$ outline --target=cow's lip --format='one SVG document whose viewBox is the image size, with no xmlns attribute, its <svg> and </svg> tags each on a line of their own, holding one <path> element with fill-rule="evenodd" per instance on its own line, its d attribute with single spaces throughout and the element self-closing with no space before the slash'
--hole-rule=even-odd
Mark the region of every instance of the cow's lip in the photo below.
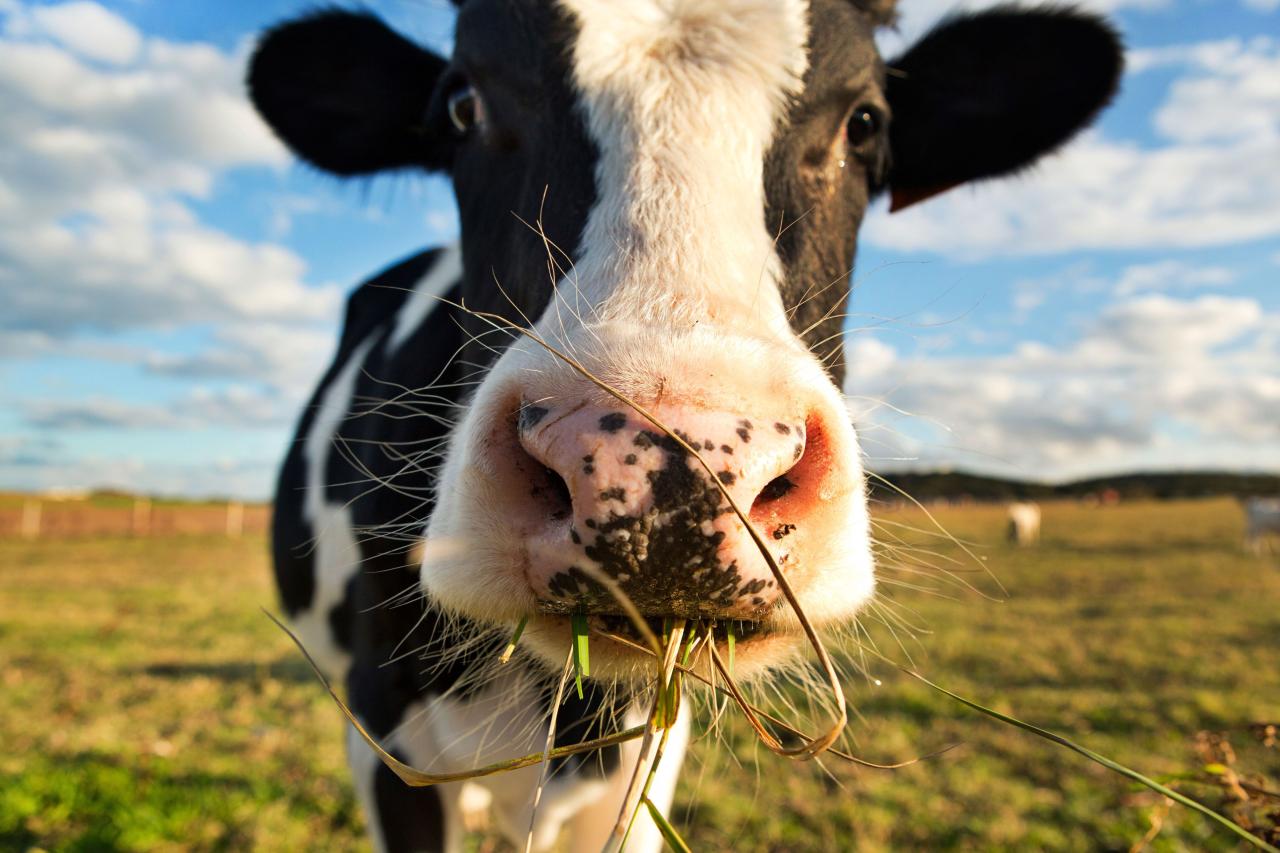
<svg viewBox="0 0 1280 853">
<path fill-rule="evenodd" d="M 735 641 L 745 641 L 767 634 L 771 630 L 767 623 L 758 620 L 720 619 L 709 622 L 712 635 L 720 646 L 727 642 L 731 628 Z M 605 634 L 614 634 L 639 643 L 643 639 L 639 630 L 630 617 L 622 613 L 589 614 L 588 623 L 590 629 Z M 645 615 L 644 620 L 654 636 L 662 637 L 680 617 L 672 615 Z M 708 622 L 704 621 L 695 628 L 692 620 L 686 620 L 686 637 L 693 631 L 698 635 L 705 635 Z"/>
</svg>

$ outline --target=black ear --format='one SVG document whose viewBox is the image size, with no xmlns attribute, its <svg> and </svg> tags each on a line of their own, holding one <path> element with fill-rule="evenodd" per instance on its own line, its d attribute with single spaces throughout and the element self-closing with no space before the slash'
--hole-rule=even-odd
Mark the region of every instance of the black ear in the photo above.
<svg viewBox="0 0 1280 853">
<path fill-rule="evenodd" d="M 424 120 L 435 85 L 447 64 L 443 59 L 400 36 L 371 14 L 327 9 L 274 27 L 263 36 L 249 64 L 247 87 L 255 107 L 284 143 L 303 159 L 321 169 L 344 177 L 406 166 L 437 168 L 445 166 L 445 139 L 425 131 Z"/>
<path fill-rule="evenodd" d="M 1119 36 L 1100 18 L 1068 8 L 1025 10 L 1000 7 L 981 13 L 949 18 L 887 67 L 887 93 L 893 117 L 890 128 L 891 168 L 889 179 L 895 210 L 970 180 L 999 176 L 1027 166 L 1083 129 L 1116 92 L 1124 61 Z"/>
</svg>

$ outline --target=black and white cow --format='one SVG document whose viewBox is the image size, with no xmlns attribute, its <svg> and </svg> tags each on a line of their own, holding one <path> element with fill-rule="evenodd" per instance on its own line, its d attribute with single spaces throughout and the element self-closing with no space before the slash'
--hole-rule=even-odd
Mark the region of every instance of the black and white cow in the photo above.
<svg viewBox="0 0 1280 853">
<path fill-rule="evenodd" d="M 766 539 L 810 618 L 819 626 L 845 623 L 874 592 L 873 568 L 859 443 L 842 402 L 840 333 L 859 224 L 870 199 L 887 190 L 900 207 L 959 184 L 1021 170 L 1083 128 L 1114 93 L 1122 62 L 1116 35 L 1100 20 L 1077 11 L 1000 9 L 951 19 L 892 62 L 881 62 L 872 34 L 894 14 L 885 0 L 468 0 L 459 7 L 454 56 L 446 61 L 397 35 L 368 13 L 327 9 L 268 31 L 254 55 L 248 81 L 254 103 L 279 136 L 306 162 L 341 177 L 405 168 L 448 172 L 461 210 L 461 244 L 409 258 L 359 287 L 351 297 L 337 356 L 305 410 L 280 477 L 274 532 L 275 569 L 284 605 L 305 643 L 348 691 L 353 709 L 405 761 L 438 771 L 459 770 L 542 749 L 554 681 L 568 647 L 570 612 L 625 631 L 618 607 L 583 567 L 609 574 L 648 616 L 743 621 L 736 666 L 744 677 L 788 664 L 800 645 L 796 620 L 745 529 L 683 449 L 537 345 L 496 332 L 451 303 L 529 320 L 541 335 L 696 443 Z M 408 789 L 356 738 L 349 739 L 350 764 L 379 849 L 457 849 L 466 816 L 490 804 L 499 829 L 519 843 L 530 829 L 537 767 L 457 785 Z M 616 816 L 635 744 L 559 761 L 533 822 L 534 847 L 545 849 L 567 826 L 574 850 L 598 849 Z M 643 658 L 623 646 L 596 641 L 586 696 L 571 695 L 559 713 L 556 743 L 577 743 L 635 719 L 628 692 Z M 684 714 L 650 798 L 668 806 L 689 727 Z M 493 667 L 497 647 L 527 615 L 523 658 Z M 630 848 L 656 850 L 659 837 L 641 827 Z"/>
</svg>

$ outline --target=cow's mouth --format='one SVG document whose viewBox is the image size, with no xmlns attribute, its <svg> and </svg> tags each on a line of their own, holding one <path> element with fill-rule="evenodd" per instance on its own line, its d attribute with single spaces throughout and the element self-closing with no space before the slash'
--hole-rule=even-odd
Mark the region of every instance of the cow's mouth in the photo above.
<svg viewBox="0 0 1280 853">
<path fill-rule="evenodd" d="M 737 643 L 768 634 L 771 630 L 767 623 L 755 620 L 722 619 L 713 621 L 701 620 L 686 620 L 686 633 L 704 638 L 709 630 L 716 643 L 724 646 L 732 636 Z M 615 635 L 637 643 L 643 643 L 644 639 L 639 629 L 629 617 L 623 614 L 596 614 L 587 618 L 590 630 L 606 635 Z M 669 633 L 673 625 L 683 617 L 669 616 L 644 616 L 644 621 L 654 636 L 661 637 Z"/>
</svg>

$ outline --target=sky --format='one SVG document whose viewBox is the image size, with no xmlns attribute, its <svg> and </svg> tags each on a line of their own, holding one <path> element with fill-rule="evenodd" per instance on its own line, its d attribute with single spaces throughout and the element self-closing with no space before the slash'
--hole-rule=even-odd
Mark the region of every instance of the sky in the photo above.
<svg viewBox="0 0 1280 853">
<path fill-rule="evenodd" d="M 309 0 L 59 2 L 0 1 L 0 489 L 121 488 L 152 493 L 267 498 L 301 405 L 333 351 L 343 297 L 357 282 L 405 255 L 456 237 L 456 212 L 445 179 L 404 175 L 346 184 L 295 163 L 252 112 L 242 90 L 243 67 L 256 31 L 313 5 Z M 956 190 L 893 216 L 876 203 L 863 225 L 848 322 L 849 399 L 873 470 L 957 468 L 1031 479 L 1058 480 L 1136 469 L 1280 470 L 1280 0 L 1086 0 L 1080 5 L 1108 13 L 1125 35 L 1129 62 L 1120 97 L 1094 128 L 1023 176 Z M 441 0 L 385 0 L 367 4 L 413 38 L 447 53 L 453 16 Z M 952 8 L 993 4 L 902 0 L 903 21 L 880 41 L 888 58 Z"/>
</svg>

